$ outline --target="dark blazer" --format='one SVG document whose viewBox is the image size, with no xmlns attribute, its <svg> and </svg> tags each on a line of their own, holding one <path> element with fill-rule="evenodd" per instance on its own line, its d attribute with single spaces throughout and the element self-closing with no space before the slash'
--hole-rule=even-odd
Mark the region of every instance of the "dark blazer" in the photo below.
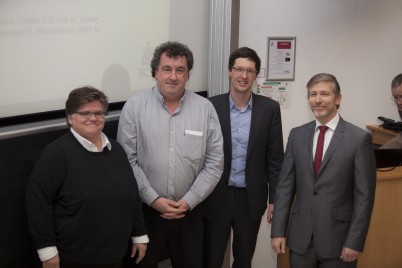
<svg viewBox="0 0 402 268">
<path fill-rule="evenodd" d="M 300 254 L 306 252 L 312 237 L 314 245 L 319 255 L 324 258 L 340 258 L 343 246 L 362 252 L 368 230 L 374 201 L 376 178 L 376 169 L 370 134 L 340 118 L 322 162 L 318 175 L 314 177 L 313 164 L 313 140 L 315 125 L 315 121 L 309 123 L 291 130 L 288 141 L 277 188 L 276 195 L 271 237 L 283 237 L 287 234 L 289 248 Z M 288 225 L 289 215 L 291 220 Z"/>
<path fill-rule="evenodd" d="M 246 163 L 246 176 L 247 193 L 251 215 L 254 220 L 261 218 L 265 211 L 267 206 L 268 196 L 268 183 L 269 185 L 269 202 L 273 203 L 277 181 L 283 156 L 283 141 L 280 108 L 277 102 L 262 96 L 252 94 L 252 114 Z M 225 195 L 228 188 L 227 184 L 230 176 L 232 156 L 232 144 L 230 114 L 229 93 L 227 93 L 210 98 L 217 112 L 221 125 L 224 141 L 224 170 L 220 181 L 212 193 L 208 198 L 205 216 L 208 219 L 213 218 L 220 212 Z"/>
</svg>

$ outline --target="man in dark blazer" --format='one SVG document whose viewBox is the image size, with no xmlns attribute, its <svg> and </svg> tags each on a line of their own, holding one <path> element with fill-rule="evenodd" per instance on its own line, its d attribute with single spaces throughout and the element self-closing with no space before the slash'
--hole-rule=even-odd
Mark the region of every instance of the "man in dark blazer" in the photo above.
<svg viewBox="0 0 402 268">
<path fill-rule="evenodd" d="M 357 259 L 363 249 L 369 226 L 374 199 L 376 180 L 376 169 L 370 134 L 363 130 L 343 120 L 338 113 L 341 97 L 339 84 L 333 75 L 323 73 L 313 76 L 307 84 L 309 105 L 314 114 L 316 120 L 291 130 L 288 141 L 275 196 L 275 206 L 271 233 L 273 250 L 277 253 L 285 253 L 285 235 L 290 251 L 290 264 L 292 268 L 333 267 L 357 267 Z M 323 141 L 320 146 L 320 139 L 319 128 L 323 129 L 322 133 Z M 318 167 L 313 163 L 318 161 Z"/>
<path fill-rule="evenodd" d="M 269 192 L 269 201 L 268 220 L 270 221 L 273 208 L 274 193 L 283 157 L 283 141 L 280 108 L 278 103 L 265 97 L 256 95 L 251 92 L 253 84 L 260 70 L 260 60 L 255 51 L 246 47 L 242 47 L 233 52 L 229 58 L 228 71 L 230 82 L 230 93 L 223 94 L 210 99 L 216 109 L 221 125 L 224 141 L 224 171 L 219 183 L 207 200 L 205 215 L 204 267 L 213 268 L 220 268 L 223 262 L 226 248 L 230 235 L 231 230 L 233 227 L 233 268 L 246 268 L 251 267 L 251 262 L 254 252 L 261 219 L 267 207 Z"/>
</svg>

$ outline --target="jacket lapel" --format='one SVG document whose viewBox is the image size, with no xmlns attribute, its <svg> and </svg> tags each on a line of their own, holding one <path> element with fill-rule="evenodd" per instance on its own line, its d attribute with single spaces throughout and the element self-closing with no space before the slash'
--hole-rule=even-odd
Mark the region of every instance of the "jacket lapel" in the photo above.
<svg viewBox="0 0 402 268">
<path fill-rule="evenodd" d="M 232 142 L 231 133 L 230 116 L 229 97 L 229 93 L 226 94 L 222 95 L 222 97 L 219 102 L 219 106 L 217 108 L 216 106 L 218 115 L 220 115 L 220 122 L 223 136 L 226 137 L 226 143 L 225 141 L 226 148 L 231 158 L 232 152 Z"/>
<path fill-rule="evenodd" d="M 312 175 L 313 178 L 314 176 L 314 168 L 313 149 L 313 144 L 315 128 L 315 121 L 312 121 L 307 127 L 304 144 L 308 145 L 307 146 L 307 156 L 308 156 L 307 160 L 309 164 L 309 169 Z"/>
<path fill-rule="evenodd" d="M 258 99 L 254 95 L 254 93 L 252 93 L 252 104 L 251 119 L 249 137 L 247 151 L 247 161 L 248 161 L 253 148 L 252 148 L 254 144 L 258 144 L 258 142 L 256 142 L 258 130 L 260 125 L 261 127 L 261 123 L 263 119 L 263 114 L 264 112 L 261 107 L 261 104 Z"/>
</svg>

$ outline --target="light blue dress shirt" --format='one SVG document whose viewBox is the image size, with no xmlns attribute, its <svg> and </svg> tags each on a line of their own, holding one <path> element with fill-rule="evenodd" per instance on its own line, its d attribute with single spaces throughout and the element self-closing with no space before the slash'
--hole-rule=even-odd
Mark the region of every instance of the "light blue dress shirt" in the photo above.
<svg viewBox="0 0 402 268">
<path fill-rule="evenodd" d="M 240 187 L 246 187 L 245 174 L 246 161 L 250 129 L 251 124 L 252 102 L 252 95 L 250 98 L 248 105 L 242 109 L 236 107 L 232 98 L 229 93 L 230 109 L 231 135 L 232 141 L 232 154 L 231 171 L 228 184 L 229 186 Z"/>
</svg>

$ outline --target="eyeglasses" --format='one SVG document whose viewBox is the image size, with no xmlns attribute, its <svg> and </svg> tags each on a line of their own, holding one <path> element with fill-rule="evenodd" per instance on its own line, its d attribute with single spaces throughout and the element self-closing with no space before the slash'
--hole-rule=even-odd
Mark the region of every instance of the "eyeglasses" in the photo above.
<svg viewBox="0 0 402 268">
<path fill-rule="evenodd" d="M 247 75 L 254 75 L 258 72 L 256 70 L 251 68 L 237 67 L 232 67 L 232 70 L 238 75 L 242 75 L 245 71 Z"/>
<path fill-rule="evenodd" d="M 87 111 L 83 111 L 81 112 L 77 112 L 75 113 L 86 119 L 88 119 L 92 117 L 93 116 L 95 116 L 95 118 L 100 119 L 104 117 L 106 113 L 107 112 L 101 111 L 93 112 Z"/>
<path fill-rule="evenodd" d="M 391 99 L 393 102 L 397 103 L 401 101 L 402 101 L 402 96 L 397 97 L 399 96 L 392 96 Z"/>
</svg>

